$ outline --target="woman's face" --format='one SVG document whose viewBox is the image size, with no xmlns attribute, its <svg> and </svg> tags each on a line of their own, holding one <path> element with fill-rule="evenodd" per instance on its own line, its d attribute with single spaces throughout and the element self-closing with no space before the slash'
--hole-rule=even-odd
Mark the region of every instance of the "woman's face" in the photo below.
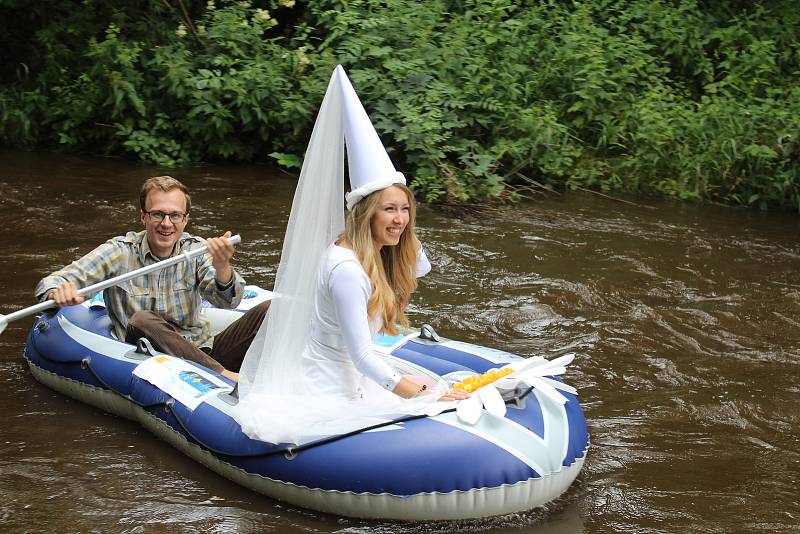
<svg viewBox="0 0 800 534">
<path fill-rule="evenodd" d="M 372 216 L 370 222 L 373 239 L 379 250 L 384 246 L 394 246 L 398 244 L 401 236 L 409 222 L 410 214 L 409 200 L 405 192 L 398 187 L 392 186 L 383 190 L 379 194 L 376 210 Z"/>
</svg>

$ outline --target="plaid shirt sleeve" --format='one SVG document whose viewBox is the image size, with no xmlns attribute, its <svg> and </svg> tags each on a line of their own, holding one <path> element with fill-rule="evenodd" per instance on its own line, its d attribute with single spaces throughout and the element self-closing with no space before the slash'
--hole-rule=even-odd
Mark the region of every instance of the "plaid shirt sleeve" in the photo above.
<svg viewBox="0 0 800 534">
<path fill-rule="evenodd" d="M 41 302 L 45 301 L 50 291 L 65 282 L 71 282 L 80 289 L 92 284 L 100 282 L 119 274 L 120 268 L 125 266 L 122 260 L 122 250 L 114 238 L 99 246 L 84 256 L 74 261 L 70 264 L 52 273 L 40 281 L 35 288 L 35 296 Z"/>
</svg>

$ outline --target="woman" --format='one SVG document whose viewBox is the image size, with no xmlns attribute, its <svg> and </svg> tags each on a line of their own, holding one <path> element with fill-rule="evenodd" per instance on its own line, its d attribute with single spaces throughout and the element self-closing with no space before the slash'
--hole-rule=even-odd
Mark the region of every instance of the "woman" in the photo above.
<svg viewBox="0 0 800 534">
<path fill-rule="evenodd" d="M 435 401 L 465 398 L 464 392 L 449 392 L 445 382 L 420 367 L 419 374 L 429 374 L 429 378 L 402 376 L 372 351 L 372 334 L 381 330 L 396 334 L 396 323 L 406 325 L 405 308 L 416 285 L 416 277 L 431 269 L 414 233 L 415 204 L 402 174 L 396 171 L 341 65 L 332 75 L 309 142 L 294 197 L 275 282 L 275 295 L 269 314 L 245 357 L 239 384 L 240 399 L 234 416 L 248 436 L 272 443 L 304 443 L 328 436 L 343 434 L 408 415 L 425 413 Z M 345 147 L 351 192 L 344 194 Z M 342 200 L 344 196 L 348 212 L 345 220 Z"/>
<path fill-rule="evenodd" d="M 355 204 L 347 214 L 344 233 L 329 248 L 323 260 L 318 277 L 310 337 L 304 353 L 304 369 L 308 384 L 313 392 L 358 399 L 371 389 L 365 378 L 403 398 L 411 398 L 426 390 L 429 384 L 417 378 L 402 377 L 372 351 L 372 337 L 380 330 L 392 335 L 397 334 L 396 322 L 408 327 L 405 309 L 412 291 L 417 287 L 416 277 L 430 272 L 430 265 L 415 234 L 415 204 L 412 193 L 404 184 L 394 184 L 370 194 Z M 442 399 L 449 400 L 465 398 L 466 393 L 450 390 Z"/>
</svg>

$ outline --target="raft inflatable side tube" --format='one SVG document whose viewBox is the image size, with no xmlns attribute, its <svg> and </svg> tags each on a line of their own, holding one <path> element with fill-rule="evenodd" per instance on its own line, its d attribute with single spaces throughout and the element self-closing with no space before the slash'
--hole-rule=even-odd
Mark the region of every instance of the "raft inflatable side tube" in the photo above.
<svg viewBox="0 0 800 534">
<path fill-rule="evenodd" d="M 460 421 L 453 409 L 432 417 L 408 417 L 370 429 L 293 448 L 247 438 L 230 413 L 237 400 L 231 393 L 234 383 L 197 364 L 180 360 L 183 376 L 191 376 L 203 399 L 195 407 L 134 374 L 134 368 L 162 354 L 141 354 L 134 346 L 112 339 L 105 308 L 81 304 L 38 319 L 29 335 L 24 354 L 34 377 L 48 387 L 105 411 L 139 422 L 147 429 L 218 474 L 269 497 L 302 507 L 332 514 L 371 519 L 444 520 L 476 518 L 528 510 L 553 500 L 563 493 L 576 478 L 584 462 L 589 443 L 585 419 L 575 396 L 565 392 L 566 404 L 555 403 L 531 388 L 509 403 L 504 418 L 485 413 L 474 426 Z M 434 341 L 410 336 L 377 340 L 376 349 L 386 353 L 388 359 L 442 375 L 482 372 L 519 357 L 510 354 L 449 340 Z"/>
</svg>

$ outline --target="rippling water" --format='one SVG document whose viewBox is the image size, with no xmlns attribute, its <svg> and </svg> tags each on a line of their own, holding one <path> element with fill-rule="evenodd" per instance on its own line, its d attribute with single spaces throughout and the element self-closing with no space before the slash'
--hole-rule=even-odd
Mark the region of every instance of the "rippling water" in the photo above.
<svg viewBox="0 0 800 534">
<path fill-rule="evenodd" d="M 758 213 L 724 208 L 640 201 L 650 206 L 626 204 L 587 194 L 568 194 L 525 203 L 497 211 L 458 216 L 422 205 L 417 223 L 435 270 L 422 281 L 410 313 L 413 323 L 430 322 L 442 335 L 528 355 L 578 353 L 565 378 L 579 389 L 593 442 L 582 474 L 564 497 L 546 508 L 507 517 L 461 523 L 380 523 L 335 518 L 282 505 L 229 483 L 164 444 L 137 425 L 67 399 L 32 380 L 21 355 L 29 320 L 13 323 L 0 337 L 0 496 L 0 527 L 5 532 L 184 532 L 281 532 L 404 533 L 485 532 L 567 533 L 576 532 L 800 532 L 800 219 L 795 215 Z M 123 161 L 0 152 L 0 263 L 1 313 L 32 305 L 32 290 L 38 279 L 107 239 L 136 226 L 136 198 L 143 178 L 168 171 Z M 294 185 L 293 178 L 263 168 L 226 166 L 170 171 L 189 185 L 193 194 L 191 232 L 215 236 L 229 229 L 244 236 L 235 261 L 250 283 L 272 286 Z"/>
</svg>

